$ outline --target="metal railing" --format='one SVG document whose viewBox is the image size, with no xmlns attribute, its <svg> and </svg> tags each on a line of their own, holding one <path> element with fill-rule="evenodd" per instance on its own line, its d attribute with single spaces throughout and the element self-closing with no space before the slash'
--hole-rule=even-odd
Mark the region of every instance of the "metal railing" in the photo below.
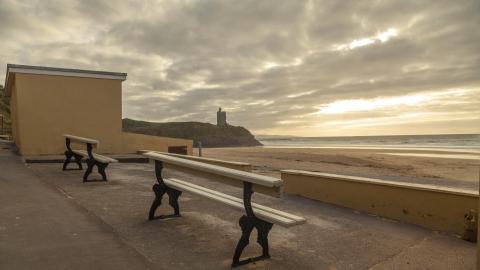
<svg viewBox="0 0 480 270">
<path fill-rule="evenodd" d="M 0 135 L 6 135 L 10 137 L 11 137 L 12 134 L 11 121 L 4 116 L 5 115 L 0 115 Z"/>
</svg>

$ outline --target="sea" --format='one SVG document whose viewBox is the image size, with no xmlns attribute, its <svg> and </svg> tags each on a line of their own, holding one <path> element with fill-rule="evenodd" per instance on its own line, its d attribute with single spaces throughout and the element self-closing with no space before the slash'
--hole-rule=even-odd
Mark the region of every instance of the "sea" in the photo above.
<svg viewBox="0 0 480 270">
<path fill-rule="evenodd" d="M 259 135 L 255 137 L 267 148 L 331 148 L 354 149 L 390 149 L 395 150 L 399 149 L 410 150 L 426 150 L 469 153 L 480 154 L 480 134 L 441 134 L 437 135 L 400 135 L 378 136 L 358 136 L 336 137 L 306 137 Z"/>
</svg>

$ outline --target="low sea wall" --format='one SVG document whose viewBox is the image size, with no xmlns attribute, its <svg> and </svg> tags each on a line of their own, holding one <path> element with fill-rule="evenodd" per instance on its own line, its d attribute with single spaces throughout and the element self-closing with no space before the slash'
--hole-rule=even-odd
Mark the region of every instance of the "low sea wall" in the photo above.
<svg viewBox="0 0 480 270">
<path fill-rule="evenodd" d="M 442 188 L 429 185 L 395 182 L 369 178 L 323 173 L 294 170 L 285 170 L 280 172 L 285 183 L 285 192 L 299 195 L 309 198 L 397 220 L 422 226 L 434 230 L 463 235 L 465 231 L 465 217 L 471 210 L 478 211 L 478 193 L 467 190 L 448 188 Z"/>
<path fill-rule="evenodd" d="M 119 153 L 135 153 L 141 149 L 148 149 L 154 151 L 168 152 L 169 147 L 185 147 L 188 155 L 193 153 L 193 142 L 192 140 L 173 138 L 155 136 L 124 132 L 122 132 L 122 151 Z"/>
</svg>

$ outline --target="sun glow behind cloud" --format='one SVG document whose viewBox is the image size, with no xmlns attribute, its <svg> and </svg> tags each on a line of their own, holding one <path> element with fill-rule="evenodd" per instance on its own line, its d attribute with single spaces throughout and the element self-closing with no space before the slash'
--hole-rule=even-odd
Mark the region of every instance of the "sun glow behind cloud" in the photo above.
<svg viewBox="0 0 480 270">
<path fill-rule="evenodd" d="M 361 47 L 373 44 L 377 42 L 379 42 L 383 43 L 387 41 L 392 37 L 394 37 L 398 35 L 398 30 L 394 28 L 389 28 L 387 31 L 379 33 L 376 36 L 365 38 L 353 40 L 353 41 L 347 44 L 336 45 L 334 46 L 334 50 L 340 51 L 345 50 L 350 50 L 354 49 L 358 47 Z"/>
<path fill-rule="evenodd" d="M 423 104 L 438 99 L 443 99 L 447 97 L 462 95 L 469 91 L 464 89 L 455 89 L 439 92 L 435 92 L 401 96 L 384 98 L 365 99 L 361 99 L 339 100 L 319 107 L 319 111 L 314 114 L 340 114 L 353 112 L 368 111 L 397 106 L 414 106 Z"/>
<path fill-rule="evenodd" d="M 297 57 L 290 62 L 284 63 L 270 62 L 272 61 L 266 62 L 261 66 L 261 67 L 257 69 L 257 71 L 262 72 L 273 68 L 282 67 L 290 67 L 297 66 L 301 65 L 303 61 L 301 58 Z"/>
<path fill-rule="evenodd" d="M 473 105 L 480 103 L 480 88 L 453 88 L 436 91 L 427 91 L 411 94 L 386 97 L 347 99 L 339 100 L 314 106 L 316 111 L 312 113 L 289 115 L 276 122 L 277 129 L 263 129 L 262 134 L 278 134 L 287 128 L 289 135 L 308 136 L 317 136 L 321 134 L 325 136 L 335 136 L 349 134 L 376 135 L 401 134 L 416 134 L 451 133 L 452 126 L 445 123 L 455 123 L 455 128 L 478 127 L 470 123 L 480 121 L 480 109 Z M 306 110 L 305 106 L 291 106 L 291 110 Z M 290 128 L 295 125 L 295 129 Z"/>
<path fill-rule="evenodd" d="M 311 90 L 313 91 L 308 91 L 299 93 L 293 94 L 288 95 L 287 98 L 294 98 L 304 96 L 309 95 L 315 92 L 316 91 Z"/>
</svg>

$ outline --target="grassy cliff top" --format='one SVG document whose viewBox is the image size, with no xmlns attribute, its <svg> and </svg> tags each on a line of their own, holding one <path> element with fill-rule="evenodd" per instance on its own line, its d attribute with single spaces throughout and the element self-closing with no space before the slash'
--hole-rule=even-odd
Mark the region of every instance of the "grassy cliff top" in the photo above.
<svg viewBox="0 0 480 270">
<path fill-rule="evenodd" d="M 126 118 L 123 121 L 123 131 L 158 136 L 191 139 L 194 141 L 194 145 L 197 146 L 198 142 L 202 142 L 202 146 L 207 147 L 249 146 L 259 146 L 261 145 L 249 131 L 243 127 L 227 125 L 228 126 L 220 127 L 209 123 L 195 122 L 177 122 L 159 123 L 134 120 Z"/>
</svg>

